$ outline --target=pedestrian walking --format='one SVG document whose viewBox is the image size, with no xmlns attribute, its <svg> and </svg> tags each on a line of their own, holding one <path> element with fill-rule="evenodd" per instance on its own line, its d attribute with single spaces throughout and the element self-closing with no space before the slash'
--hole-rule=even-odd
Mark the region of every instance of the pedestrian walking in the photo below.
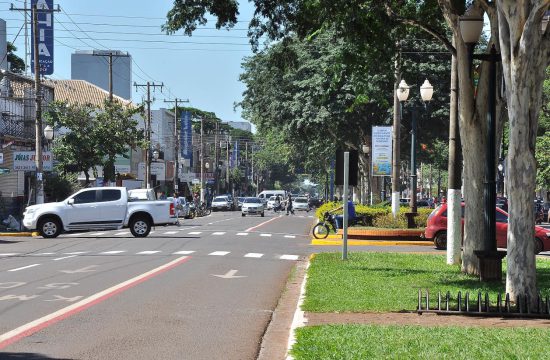
<svg viewBox="0 0 550 360">
<path fill-rule="evenodd" d="M 181 202 L 177 192 L 174 193 L 174 198 L 173 200 L 175 213 L 176 219 L 176 225 L 178 226 L 180 225 L 179 221 L 179 217 L 180 211 L 184 210 L 183 209 L 183 206 Z"/>
<path fill-rule="evenodd" d="M 290 215 L 288 214 L 290 213 L 294 215 L 293 205 L 292 200 L 292 196 L 289 192 L 287 200 L 287 206 L 286 211 L 287 209 L 286 215 Z"/>
</svg>

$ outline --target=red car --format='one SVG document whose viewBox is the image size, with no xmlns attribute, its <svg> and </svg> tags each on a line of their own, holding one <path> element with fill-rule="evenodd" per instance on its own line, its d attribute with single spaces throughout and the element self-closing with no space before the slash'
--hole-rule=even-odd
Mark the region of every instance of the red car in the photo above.
<svg viewBox="0 0 550 360">
<path fill-rule="evenodd" d="M 447 241 L 447 203 L 439 205 L 429 216 L 423 237 L 429 240 L 433 240 L 434 244 L 437 249 L 445 249 Z M 508 213 L 497 207 L 495 209 L 496 231 L 496 237 L 497 247 L 502 248 L 507 248 L 507 235 Z M 535 225 L 535 253 L 550 250 L 550 229 L 546 229 Z M 462 231 L 464 224 L 464 203 L 462 203 Z"/>
</svg>

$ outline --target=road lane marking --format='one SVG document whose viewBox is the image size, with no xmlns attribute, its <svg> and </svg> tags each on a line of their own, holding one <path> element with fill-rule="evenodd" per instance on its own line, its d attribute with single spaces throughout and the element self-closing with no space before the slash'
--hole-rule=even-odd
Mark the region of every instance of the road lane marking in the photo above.
<svg viewBox="0 0 550 360">
<path fill-rule="evenodd" d="M 223 235 L 226 233 L 224 232 L 216 232 L 212 233 L 212 235 L 217 235 L 215 236 Z"/>
<path fill-rule="evenodd" d="M 298 260 L 299 258 L 299 256 L 297 255 L 284 255 L 280 256 L 280 259 L 283 260 Z"/>
<path fill-rule="evenodd" d="M 263 233 L 259 235 L 262 237 L 270 237 L 273 235 L 271 234 Z"/>
<path fill-rule="evenodd" d="M 288 238 L 295 238 L 295 236 L 293 235 L 286 235 L 283 237 Z"/>
<path fill-rule="evenodd" d="M 203 232 L 199 232 L 195 231 L 194 232 L 190 232 L 187 234 L 192 235 L 199 235 Z"/>
<path fill-rule="evenodd" d="M 106 233 L 104 232 L 96 232 L 98 233 L 94 233 L 88 234 L 91 236 L 98 236 L 103 235 Z"/>
<path fill-rule="evenodd" d="M 281 217 L 273 217 L 275 218 L 271 218 L 271 219 L 261 223 L 260 224 L 245 230 L 246 232 L 250 232 L 272 221 L 276 220 Z"/>
<path fill-rule="evenodd" d="M 188 255 L 193 253 L 196 251 L 176 251 L 178 252 L 174 252 L 173 254 L 178 255 Z"/>
<path fill-rule="evenodd" d="M 89 253 L 89 251 L 78 251 L 76 252 L 71 252 L 63 253 L 66 255 L 79 255 Z"/>
<path fill-rule="evenodd" d="M 101 252 L 100 255 L 107 255 L 116 254 L 123 253 L 126 251 L 122 251 L 120 250 L 118 251 L 111 251 Z"/>
<path fill-rule="evenodd" d="M 126 231 L 124 232 L 115 233 L 114 235 L 117 236 L 129 235 L 131 233 Z"/>
<path fill-rule="evenodd" d="M 21 270 L 30 268 L 35 267 L 41 265 L 39 264 L 34 264 L 30 265 L 22 267 L 9 270 L 8 270 L 9 272 L 13 272 Z"/>
<path fill-rule="evenodd" d="M 173 268 L 187 261 L 190 257 L 183 256 L 154 269 L 144 273 L 126 281 L 90 296 L 80 301 L 40 318 L 23 325 L 17 328 L 0 335 L 0 350 L 23 338 L 31 335 L 47 327 L 104 301 L 109 298 L 141 283 Z"/>
<path fill-rule="evenodd" d="M 67 255 L 69 256 L 59 257 L 61 258 L 52 259 L 53 261 L 57 261 L 70 258 L 76 257 L 78 255 Z"/>
<path fill-rule="evenodd" d="M 146 255 L 158 253 L 161 251 L 141 251 L 143 252 L 138 252 L 137 255 Z"/>
<path fill-rule="evenodd" d="M 178 232 L 176 231 L 167 231 L 162 234 L 168 235 L 175 234 Z"/>
<path fill-rule="evenodd" d="M 20 255 L 17 253 L 0 253 L 0 256 L 4 256 L 6 257 Z"/>
<path fill-rule="evenodd" d="M 207 255 L 218 256 L 224 256 L 230 253 L 229 251 L 217 251 L 213 252 Z"/>
<path fill-rule="evenodd" d="M 242 236 L 246 236 L 250 234 L 245 232 L 239 232 L 241 233 L 237 233 L 237 235 Z"/>
<path fill-rule="evenodd" d="M 243 257 L 257 258 L 261 258 L 263 255 L 264 254 L 256 253 L 248 253 Z"/>
<path fill-rule="evenodd" d="M 67 236 L 76 236 L 74 237 L 78 236 L 81 236 L 87 234 L 85 233 L 73 233 L 71 234 L 67 234 Z"/>
</svg>

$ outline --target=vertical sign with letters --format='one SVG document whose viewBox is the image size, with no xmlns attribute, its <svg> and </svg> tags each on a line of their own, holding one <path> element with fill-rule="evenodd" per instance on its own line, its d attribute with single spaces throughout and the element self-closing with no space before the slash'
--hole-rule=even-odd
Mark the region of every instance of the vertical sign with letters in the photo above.
<svg viewBox="0 0 550 360">
<path fill-rule="evenodd" d="M 181 143 L 180 145 L 181 157 L 184 159 L 189 160 L 189 166 L 192 167 L 193 165 L 192 139 L 192 130 L 191 113 L 188 111 L 183 111 L 181 114 L 181 130 L 180 139 Z"/>
<path fill-rule="evenodd" d="M 372 176 L 391 176 L 392 166 L 392 127 L 378 126 L 372 126 Z"/>
<path fill-rule="evenodd" d="M 38 51 L 40 71 L 40 75 L 51 75 L 54 71 L 54 45 L 53 41 L 54 37 L 53 31 L 54 27 L 53 14 L 53 0 L 31 0 L 31 6 L 37 5 L 37 14 L 38 22 L 37 26 L 38 34 Z M 34 26 L 31 26 L 31 37 L 32 41 L 31 52 L 31 68 L 34 74 Z"/>
</svg>

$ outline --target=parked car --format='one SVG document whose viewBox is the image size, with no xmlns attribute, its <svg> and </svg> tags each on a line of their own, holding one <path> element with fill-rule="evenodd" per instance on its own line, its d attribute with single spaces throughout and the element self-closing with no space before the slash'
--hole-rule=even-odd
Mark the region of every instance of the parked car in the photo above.
<svg viewBox="0 0 550 360">
<path fill-rule="evenodd" d="M 275 205 L 276 200 L 276 196 L 271 196 L 267 202 L 267 204 L 265 206 L 266 209 L 269 210 L 273 209 Z"/>
<path fill-rule="evenodd" d="M 190 205 L 187 201 L 185 197 L 179 197 L 180 204 L 181 204 L 183 209 L 179 211 L 179 217 L 181 217 L 188 218 L 190 214 Z M 167 200 L 173 202 L 174 198 L 172 197 L 167 197 Z"/>
<path fill-rule="evenodd" d="M 427 200 L 417 200 L 417 207 L 432 208 L 432 203 Z"/>
<path fill-rule="evenodd" d="M 230 210 L 230 211 L 234 210 L 234 205 L 232 199 L 231 199 L 227 196 L 218 196 L 213 199 L 211 206 L 212 211 L 225 210 Z"/>
<path fill-rule="evenodd" d="M 108 230 L 128 227 L 135 237 L 146 237 L 151 230 L 152 226 L 159 225 L 172 224 L 176 222 L 173 202 L 166 200 L 129 200 L 129 193 L 125 187 L 98 187 L 82 189 L 61 202 L 47 203 L 28 206 L 24 212 L 23 224 L 27 229 L 38 231 L 43 238 L 55 238 L 64 231 L 85 230 Z"/>
<path fill-rule="evenodd" d="M 310 207 L 310 208 L 319 207 L 323 204 L 322 200 L 316 197 L 311 197 L 308 202 Z"/>
<path fill-rule="evenodd" d="M 237 197 L 237 209 L 240 210 L 242 209 L 242 205 L 244 198 L 245 197 Z"/>
<path fill-rule="evenodd" d="M 429 215 L 423 237 L 434 242 L 436 249 L 445 249 L 447 242 L 447 204 L 445 203 L 440 205 Z M 497 247 L 506 248 L 507 244 L 508 213 L 497 207 L 495 208 L 496 230 L 496 239 Z M 535 253 L 550 250 L 550 230 L 535 225 Z M 462 202 L 461 212 L 462 222 L 462 231 L 464 224 L 464 216 L 465 206 Z"/>
<path fill-rule="evenodd" d="M 308 201 L 309 200 L 305 197 L 296 197 L 293 201 L 293 209 L 296 210 L 304 210 L 308 212 L 310 211 L 310 207 Z"/>
<path fill-rule="evenodd" d="M 246 216 L 247 215 L 261 215 L 261 217 L 264 217 L 264 207 L 263 202 L 260 198 L 252 197 L 247 197 L 243 199 L 243 204 L 241 212 L 242 217 Z"/>
</svg>

